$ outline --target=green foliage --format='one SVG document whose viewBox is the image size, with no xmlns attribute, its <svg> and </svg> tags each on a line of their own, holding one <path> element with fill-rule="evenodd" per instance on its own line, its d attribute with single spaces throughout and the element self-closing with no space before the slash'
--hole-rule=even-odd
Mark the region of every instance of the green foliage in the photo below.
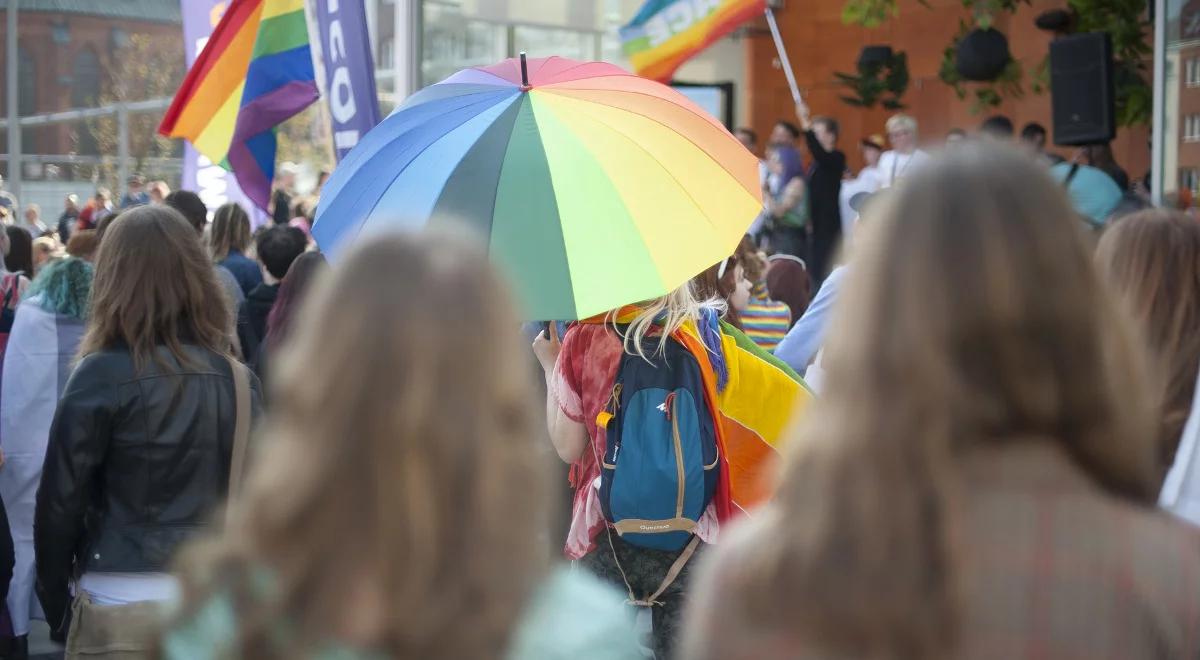
<svg viewBox="0 0 1200 660">
<path fill-rule="evenodd" d="M 1149 25 L 1144 16 L 1145 0 L 1068 0 L 1068 6 L 1076 15 L 1075 31 L 1080 32 L 1106 31 L 1111 37 L 1117 70 L 1115 92 L 1118 123 L 1123 126 L 1148 124 L 1152 113 L 1152 94 L 1146 62 L 1153 51 L 1146 38 Z M 1001 12 L 1014 12 L 1022 4 L 1030 4 L 1030 0 L 961 0 L 963 6 L 972 13 L 971 21 L 960 21 L 959 28 L 944 51 L 938 77 L 953 88 L 960 99 L 972 98 L 971 110 L 976 113 L 998 106 L 1005 100 L 1023 98 L 1025 72 L 1019 62 L 1012 60 L 998 79 L 987 83 L 975 83 L 963 80 L 956 71 L 955 58 L 958 43 L 972 28 L 987 29 L 994 26 L 996 15 Z M 871 28 L 880 26 L 898 15 L 898 0 L 847 0 L 843 7 L 842 22 Z M 883 81 L 860 70 L 859 75 L 836 74 L 839 82 L 855 90 L 856 96 L 842 98 L 849 104 L 870 107 L 883 96 Z M 1037 95 L 1049 89 L 1048 55 L 1030 71 L 1030 89 Z M 926 0 L 919 0 L 926 8 L 930 7 Z M 903 85 L 907 87 L 907 68 Z"/>
<path fill-rule="evenodd" d="M 838 83 L 848 88 L 852 95 L 840 96 L 842 101 L 852 106 L 870 108 L 880 105 L 889 110 L 899 110 L 905 107 L 901 100 L 908 87 L 910 78 L 907 66 L 907 57 L 903 51 L 895 51 L 886 63 L 859 64 L 856 74 L 834 73 Z"/>
<path fill-rule="evenodd" d="M 847 0 L 842 10 L 842 21 L 846 24 L 855 24 L 870 28 L 876 27 L 882 24 L 898 15 L 898 7 L 897 0 Z"/>
<path fill-rule="evenodd" d="M 1150 123 L 1152 105 L 1152 91 L 1148 80 L 1147 59 L 1154 51 L 1147 41 L 1147 32 L 1150 26 L 1144 17 L 1145 3 L 1138 0 L 1068 0 L 1068 5 L 1077 15 L 1076 32 L 1105 32 L 1110 35 L 1116 67 L 1115 86 L 1115 98 L 1118 124 L 1122 126 L 1143 125 Z"/>
</svg>

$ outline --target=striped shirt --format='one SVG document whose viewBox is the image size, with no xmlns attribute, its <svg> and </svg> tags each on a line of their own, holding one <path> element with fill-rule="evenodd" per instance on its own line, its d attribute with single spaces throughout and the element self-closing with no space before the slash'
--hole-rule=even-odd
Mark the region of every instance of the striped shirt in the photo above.
<svg viewBox="0 0 1200 660">
<path fill-rule="evenodd" d="M 785 336 L 791 324 L 791 315 L 788 306 L 784 303 L 770 300 L 763 281 L 754 285 L 748 307 L 739 313 L 744 333 L 759 346 L 769 352 L 773 352 Z"/>
</svg>

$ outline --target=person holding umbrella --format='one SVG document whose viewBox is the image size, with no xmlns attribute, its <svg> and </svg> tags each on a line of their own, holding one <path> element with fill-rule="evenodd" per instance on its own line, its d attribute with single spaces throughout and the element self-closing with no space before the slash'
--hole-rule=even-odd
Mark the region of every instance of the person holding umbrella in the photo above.
<svg viewBox="0 0 1200 660">
<path fill-rule="evenodd" d="M 491 66 L 466 69 L 413 95 L 360 141 L 325 184 L 311 234 L 333 265 L 358 241 L 383 231 L 455 224 L 477 233 L 514 290 L 525 321 L 577 320 L 559 341 L 556 328 L 536 339 L 535 350 L 549 384 L 546 408 L 558 456 L 573 465 L 576 504 L 565 552 L 626 592 L 630 603 L 653 610 L 656 650 L 670 649 L 681 592 L 686 588 L 688 560 L 718 526 L 765 500 L 782 430 L 808 393 L 797 375 L 716 317 L 719 306 L 693 298 L 688 280 L 730 255 L 763 205 L 757 159 L 713 117 L 677 91 L 605 63 L 551 58 L 527 60 L 523 55 Z M 625 476 L 650 441 L 667 441 L 673 458 L 660 480 Z M 676 366 L 656 381 L 648 365 Z"/>
</svg>

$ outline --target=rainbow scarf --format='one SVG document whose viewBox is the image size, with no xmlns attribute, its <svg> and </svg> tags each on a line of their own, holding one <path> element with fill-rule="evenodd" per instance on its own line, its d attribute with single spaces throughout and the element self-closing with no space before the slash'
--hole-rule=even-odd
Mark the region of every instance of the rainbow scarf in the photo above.
<svg viewBox="0 0 1200 660">
<path fill-rule="evenodd" d="M 275 166 L 276 144 L 274 128 L 312 103 L 319 95 L 315 80 L 303 0 L 233 0 L 185 78 L 158 128 L 161 135 L 186 138 L 210 161 L 232 171 L 244 193 L 260 207 L 267 209 Z"/>
<path fill-rule="evenodd" d="M 715 427 L 722 468 L 715 500 L 718 519 L 723 522 L 739 512 L 748 511 L 770 497 L 786 430 L 794 415 L 802 413 L 812 396 L 801 377 L 783 362 L 764 351 L 734 327 L 720 320 L 709 310 L 698 323 L 689 321 L 673 335 L 698 360 L 704 382 L 706 402 L 718 417 Z M 613 316 L 601 315 L 580 322 L 629 324 L 641 313 L 637 306 L 626 306 Z"/>
<path fill-rule="evenodd" d="M 683 63 L 751 18 L 764 12 L 766 8 L 765 0 L 648 0 L 631 22 L 619 30 L 623 50 L 638 75 L 665 83 L 669 82 L 673 74 Z"/>
</svg>

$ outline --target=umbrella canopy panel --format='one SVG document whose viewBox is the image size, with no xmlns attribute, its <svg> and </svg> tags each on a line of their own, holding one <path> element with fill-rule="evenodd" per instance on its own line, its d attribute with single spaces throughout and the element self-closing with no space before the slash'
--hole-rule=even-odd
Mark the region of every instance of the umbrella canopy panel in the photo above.
<svg viewBox="0 0 1200 660">
<path fill-rule="evenodd" d="M 708 114 L 677 92 L 608 64 L 549 58 L 529 61 L 529 85 L 523 87 L 516 59 L 483 69 L 467 69 L 416 94 L 367 135 L 336 169 L 324 188 L 313 233 L 324 251 L 333 258 L 356 238 L 377 231 L 455 223 L 475 229 L 486 239 L 492 259 L 508 272 L 529 319 L 581 318 L 669 292 L 708 266 L 728 256 L 762 206 L 756 158 Z"/>
</svg>

